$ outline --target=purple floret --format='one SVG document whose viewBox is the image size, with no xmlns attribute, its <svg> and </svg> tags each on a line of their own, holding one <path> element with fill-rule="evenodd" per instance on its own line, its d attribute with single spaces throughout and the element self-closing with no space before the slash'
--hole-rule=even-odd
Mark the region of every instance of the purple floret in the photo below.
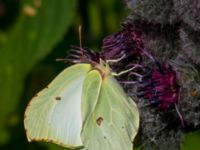
<svg viewBox="0 0 200 150">
<path fill-rule="evenodd" d="M 129 23 L 126 23 L 122 24 L 122 30 L 118 32 L 108 36 L 105 39 L 104 37 L 103 43 L 102 50 L 100 53 L 100 57 L 105 60 L 124 58 L 121 60 L 123 61 L 128 59 L 130 64 L 130 60 L 137 60 L 141 61 L 143 53 L 143 47 L 144 49 L 143 42 L 143 41 L 141 37 L 141 33 L 138 28 L 134 25 Z"/>
<path fill-rule="evenodd" d="M 161 67 L 162 70 L 159 69 L 161 68 L 153 68 L 151 72 L 149 77 L 144 81 L 148 83 L 143 87 L 140 89 L 144 94 L 143 93 L 144 98 L 149 100 L 151 105 L 159 107 L 160 109 L 164 109 L 168 108 L 174 104 L 177 104 L 179 100 L 180 94 L 180 87 L 177 82 L 177 77 L 176 73 L 169 65 L 163 64 Z"/>
</svg>

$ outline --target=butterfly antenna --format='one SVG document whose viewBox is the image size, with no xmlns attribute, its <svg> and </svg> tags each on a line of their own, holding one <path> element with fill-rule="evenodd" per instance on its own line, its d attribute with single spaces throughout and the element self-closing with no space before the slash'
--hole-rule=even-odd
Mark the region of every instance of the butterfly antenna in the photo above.
<svg viewBox="0 0 200 150">
<path fill-rule="evenodd" d="M 82 54 L 81 54 L 83 58 L 83 54 L 82 41 L 82 26 L 80 24 L 78 29 L 79 37 L 79 43 L 80 49 Z"/>
<path fill-rule="evenodd" d="M 56 61 L 66 61 L 66 58 L 57 58 Z"/>
<path fill-rule="evenodd" d="M 72 54 L 67 58 L 57 58 L 56 61 L 63 61 L 68 62 L 66 61 L 77 63 L 80 61 L 77 61 L 77 57 L 80 58 L 78 57 L 82 58 L 84 57 L 84 54 L 82 46 L 82 27 L 80 24 L 78 28 L 79 40 L 79 47 L 81 48 L 76 49 L 78 48 L 74 47 L 73 48 L 71 51 Z M 80 56 L 81 54 L 81 57 Z M 70 58 L 71 57 L 73 58 Z"/>
</svg>

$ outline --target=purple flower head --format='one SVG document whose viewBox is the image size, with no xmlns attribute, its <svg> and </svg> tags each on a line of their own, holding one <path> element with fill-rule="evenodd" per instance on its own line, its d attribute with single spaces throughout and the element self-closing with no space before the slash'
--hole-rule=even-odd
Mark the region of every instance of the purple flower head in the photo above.
<svg viewBox="0 0 200 150">
<path fill-rule="evenodd" d="M 175 71 L 173 70 L 171 66 L 166 64 L 163 64 L 159 67 L 161 68 L 153 68 L 150 74 L 147 78 L 142 81 L 148 83 L 140 89 L 143 93 L 144 98 L 149 100 L 151 105 L 154 106 L 155 106 L 161 109 L 165 109 L 168 108 L 174 104 L 177 104 L 179 100 L 180 91 L 180 87 L 177 82 L 177 75 Z"/>
<path fill-rule="evenodd" d="M 125 23 L 123 24 L 122 25 L 122 30 L 116 33 L 105 38 L 104 37 L 103 43 L 102 50 L 100 54 L 100 57 L 105 60 L 124 58 L 120 60 L 122 61 L 129 61 L 129 62 L 134 60 L 141 61 L 143 53 L 143 41 L 141 37 L 141 33 L 138 28 L 134 25 L 130 23 Z"/>
</svg>

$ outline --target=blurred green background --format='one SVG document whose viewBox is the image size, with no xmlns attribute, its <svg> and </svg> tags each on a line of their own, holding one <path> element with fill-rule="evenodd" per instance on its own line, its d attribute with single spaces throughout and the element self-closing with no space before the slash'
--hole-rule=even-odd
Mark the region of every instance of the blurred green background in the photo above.
<svg viewBox="0 0 200 150">
<path fill-rule="evenodd" d="M 100 50 L 103 37 L 119 30 L 120 22 L 128 15 L 125 3 L 121 0 L 103 0 L 99 1 L 85 0 L 0 0 L 0 149 L 4 150 L 13 149 L 36 150 L 43 149 L 62 149 L 61 147 L 50 144 L 39 143 L 34 142 L 29 144 L 25 136 L 25 132 L 23 126 L 23 116 L 25 108 L 31 97 L 43 88 L 60 72 L 69 65 L 62 62 L 56 62 L 55 58 L 64 58 L 71 45 L 79 45 L 78 32 L 78 26 L 82 24 L 82 29 L 83 45 L 96 50 Z"/>
<path fill-rule="evenodd" d="M 16 150 L 20 149 L 27 150 L 43 150 L 47 149 L 52 150 L 62 150 L 66 149 L 52 144 L 41 143 L 37 142 L 29 143 L 26 138 L 23 123 L 23 116 L 25 108 L 31 97 L 43 88 L 60 72 L 69 65 L 62 62 L 56 62 L 55 59 L 60 58 L 64 58 L 71 45 L 79 45 L 78 30 L 78 26 L 81 25 L 83 30 L 82 35 L 82 42 L 84 46 L 97 50 L 101 50 L 102 40 L 104 37 L 117 31 L 120 29 L 120 24 L 129 13 L 123 0 L 103 0 L 99 1 L 85 0 L 0 0 L 0 149 L 5 150 L 13 149 Z M 200 149 L 199 143 L 194 136 L 199 137 L 200 133 L 198 132 L 192 135 L 190 134 L 186 137 L 188 142 L 182 148 L 185 150 L 192 147 L 190 145 L 196 146 L 196 150 Z"/>
</svg>

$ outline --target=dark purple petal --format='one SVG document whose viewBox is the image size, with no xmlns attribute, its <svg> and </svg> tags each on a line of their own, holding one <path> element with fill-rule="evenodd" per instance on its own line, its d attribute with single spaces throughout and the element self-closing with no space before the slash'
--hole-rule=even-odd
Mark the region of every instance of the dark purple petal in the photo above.
<svg viewBox="0 0 200 150">
<path fill-rule="evenodd" d="M 143 91 L 144 93 L 143 95 L 145 99 L 148 99 L 153 106 L 157 106 L 162 109 L 164 109 L 168 108 L 173 104 L 174 104 L 178 103 L 180 94 L 180 87 L 177 82 L 177 77 L 176 73 L 169 65 L 163 64 L 162 66 L 161 64 L 162 71 L 158 68 L 157 67 L 152 69 L 149 79 L 144 81 L 150 83 L 140 89 L 140 91 Z"/>
<path fill-rule="evenodd" d="M 143 53 L 144 46 L 143 45 L 143 41 L 141 37 L 141 33 L 138 28 L 134 25 L 130 23 L 125 23 L 123 24 L 122 25 L 122 30 L 105 38 L 104 37 L 103 43 L 102 50 L 100 53 L 100 57 L 105 60 L 116 59 L 122 58 L 123 57 L 122 61 L 128 59 L 130 64 L 130 60 L 132 61 L 137 60 L 141 61 Z"/>
</svg>

